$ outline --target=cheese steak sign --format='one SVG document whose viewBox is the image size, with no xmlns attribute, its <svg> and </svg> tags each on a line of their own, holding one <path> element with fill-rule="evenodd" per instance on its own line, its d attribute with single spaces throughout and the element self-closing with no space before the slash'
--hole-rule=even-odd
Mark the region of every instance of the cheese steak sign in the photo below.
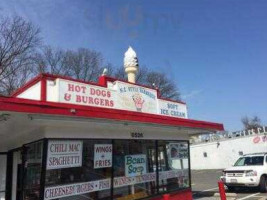
<svg viewBox="0 0 267 200">
<path fill-rule="evenodd" d="M 186 105 L 181 103 L 158 99 L 156 90 L 144 87 L 138 86 L 132 84 L 119 81 L 115 81 L 114 83 L 108 83 L 108 87 L 106 88 L 94 85 L 91 85 L 72 81 L 61 79 L 57 79 L 55 87 L 57 87 L 57 94 L 49 94 L 55 97 L 53 101 L 57 101 L 57 102 L 74 104 L 90 106 L 107 108 L 125 110 L 139 112 L 162 115 L 167 116 L 179 118 L 187 118 L 187 109 Z M 50 92 L 55 92 L 51 90 Z"/>
<path fill-rule="evenodd" d="M 48 148 L 47 165 L 47 169 L 58 169 L 65 168 L 78 167 L 82 166 L 82 152 L 83 148 L 82 141 L 70 140 L 65 141 L 59 140 L 50 140 L 48 143 Z"/>
</svg>

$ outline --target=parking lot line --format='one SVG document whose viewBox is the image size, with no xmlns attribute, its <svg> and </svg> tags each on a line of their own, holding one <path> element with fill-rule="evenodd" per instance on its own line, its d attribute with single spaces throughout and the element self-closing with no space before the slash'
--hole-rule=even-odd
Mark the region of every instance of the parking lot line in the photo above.
<svg viewBox="0 0 267 200">
<path fill-rule="evenodd" d="M 218 187 L 214 188 L 212 188 L 198 192 L 193 193 L 193 195 L 205 192 L 212 191 L 218 189 Z"/>
<path fill-rule="evenodd" d="M 256 194 L 252 194 L 239 199 L 237 200 L 244 200 L 255 196 L 261 193 L 254 193 Z"/>
<path fill-rule="evenodd" d="M 201 191 L 202 192 L 212 191 L 213 190 L 218 189 L 218 187 L 214 187 L 216 188 L 213 188 Z"/>
</svg>

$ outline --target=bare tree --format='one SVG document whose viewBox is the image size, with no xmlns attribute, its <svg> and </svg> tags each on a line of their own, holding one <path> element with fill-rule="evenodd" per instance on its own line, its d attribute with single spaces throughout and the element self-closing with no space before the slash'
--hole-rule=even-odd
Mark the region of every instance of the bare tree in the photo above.
<svg viewBox="0 0 267 200">
<path fill-rule="evenodd" d="M 177 87 L 172 80 L 167 77 L 166 74 L 165 74 L 161 72 L 155 72 L 151 71 L 153 72 L 149 72 L 146 77 L 146 83 L 151 87 L 155 87 L 159 90 L 160 94 L 161 97 L 176 100 L 180 100 L 180 94 Z"/>
<path fill-rule="evenodd" d="M 180 94 L 178 89 L 172 80 L 171 80 L 163 73 L 149 70 L 147 67 L 144 66 L 140 68 L 139 69 L 136 79 L 136 82 L 140 84 L 146 85 L 152 88 L 158 89 L 160 93 L 160 96 L 164 98 L 169 98 L 175 100 L 180 100 Z M 119 67 L 115 72 L 114 75 L 115 77 L 120 79 L 127 80 L 127 76 L 126 75 L 123 67 Z"/>
<path fill-rule="evenodd" d="M 44 73 L 49 73 L 57 75 L 63 75 L 70 76 L 70 70 L 67 68 L 66 63 L 66 53 L 64 50 L 60 49 L 53 48 L 50 46 L 44 46 L 40 52 L 36 53 L 35 58 L 35 63 L 36 65 L 35 70 L 35 74 Z"/>
<path fill-rule="evenodd" d="M 250 118 L 246 116 L 242 118 L 241 121 L 243 125 L 245 130 L 254 129 L 255 129 L 261 126 L 261 119 L 257 116 L 252 117 L 254 118 Z"/>
<path fill-rule="evenodd" d="M 83 80 L 86 81 L 97 81 L 99 76 L 101 75 L 103 67 L 102 66 L 103 61 L 102 54 L 96 51 L 88 49 L 82 48 L 80 48 L 76 51 L 70 51 L 70 50 L 66 52 L 66 66 L 69 71 L 70 69 L 70 72 L 71 76 L 77 79 Z"/>
<path fill-rule="evenodd" d="M 20 17 L 16 16 L 11 18 L 1 18 L 0 21 L 0 93 L 7 95 L 11 93 L 15 89 L 21 86 L 26 80 L 30 74 L 31 68 L 33 64 L 33 56 L 35 52 L 37 47 L 39 47 L 41 40 L 39 34 L 40 33 L 39 28 L 35 27 L 32 23 L 25 20 Z"/>
<path fill-rule="evenodd" d="M 102 54 L 96 51 L 84 48 L 80 48 L 77 50 L 69 50 L 65 51 L 61 49 L 55 49 L 49 46 L 44 47 L 41 52 L 36 54 L 35 59 L 37 67 L 36 68 L 38 74 L 43 72 L 61 75 L 69 76 L 78 79 L 86 81 L 96 81 L 103 71 L 106 66 L 112 74 L 112 66 L 110 63 L 103 67 L 103 61 Z"/>
</svg>

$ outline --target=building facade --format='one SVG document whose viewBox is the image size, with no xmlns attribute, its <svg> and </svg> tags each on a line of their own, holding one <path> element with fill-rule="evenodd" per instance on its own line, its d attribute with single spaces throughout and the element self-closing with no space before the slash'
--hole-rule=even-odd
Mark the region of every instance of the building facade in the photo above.
<svg viewBox="0 0 267 200">
<path fill-rule="evenodd" d="M 119 80 L 106 76 L 106 69 L 97 84 L 76 80 L 70 78 L 45 74 L 40 75 L 15 92 L 11 97 L 0 97 L 0 200 L 15 200 L 85 200 L 89 199 L 100 200 L 114 199 L 119 200 L 146 199 L 161 200 L 165 194 L 170 195 L 170 199 L 192 200 L 191 190 L 189 136 L 205 131 L 214 131 L 223 130 L 223 124 L 200 121 L 188 119 L 186 103 L 161 98 L 157 89 L 135 84 L 135 79 L 138 68 L 138 60 L 133 49 L 129 48 L 125 55 L 124 64 L 125 70 L 128 75 L 128 82 Z"/>
</svg>

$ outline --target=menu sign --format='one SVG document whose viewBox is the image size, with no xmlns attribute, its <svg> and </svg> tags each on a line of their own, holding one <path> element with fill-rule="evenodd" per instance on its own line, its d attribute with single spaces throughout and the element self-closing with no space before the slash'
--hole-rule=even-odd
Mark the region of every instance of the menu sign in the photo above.
<svg viewBox="0 0 267 200">
<path fill-rule="evenodd" d="M 125 176 L 128 177 L 138 176 L 144 174 L 146 174 L 146 155 L 144 154 L 140 154 L 136 155 L 126 155 L 125 158 Z"/>
<path fill-rule="evenodd" d="M 111 167 L 112 165 L 112 144 L 95 144 L 94 147 L 94 168 L 104 168 Z"/>
<path fill-rule="evenodd" d="M 186 143 L 171 143 L 169 144 L 170 158 L 171 160 L 180 159 L 184 159 L 188 158 L 188 144 Z"/>
<path fill-rule="evenodd" d="M 65 103 L 69 103 L 83 105 L 93 106 L 98 107 L 113 108 L 114 106 L 114 92 L 108 89 L 92 85 L 70 81 L 66 81 L 60 80 L 59 83 L 59 102 Z"/>
<path fill-rule="evenodd" d="M 145 87 L 119 81 L 114 82 L 106 88 L 94 85 L 61 79 L 56 80 L 57 93 L 50 94 L 50 96 L 55 97 L 53 101 L 57 101 L 63 103 L 76 104 L 86 106 L 100 107 L 105 108 L 116 109 L 161 115 L 179 118 L 187 118 L 187 109 L 186 105 L 182 103 L 165 100 L 158 98 L 157 90 L 150 88 Z"/>
<path fill-rule="evenodd" d="M 84 194 L 98 191 L 102 191 L 100 195 L 105 193 L 104 190 L 106 190 L 106 191 L 111 188 L 111 179 L 102 179 L 100 180 L 71 184 L 55 186 L 50 187 L 46 187 L 44 193 L 44 199 L 47 200 L 53 199 L 57 199 L 65 197 Z M 113 186 L 114 188 L 118 188 L 137 184 L 156 181 L 156 175 L 155 171 L 150 173 L 146 173 L 138 176 L 128 177 L 122 176 L 124 177 L 114 177 L 113 182 Z M 172 178 L 179 178 L 179 181 L 181 181 L 185 183 L 188 183 L 188 170 L 172 170 L 168 171 L 165 171 L 159 172 L 159 180 L 164 180 Z"/>
<path fill-rule="evenodd" d="M 82 141 L 72 140 L 51 140 L 48 142 L 47 169 L 56 169 L 67 168 L 78 167 L 82 166 L 82 155 L 83 145 Z"/>
<path fill-rule="evenodd" d="M 72 184 L 57 186 L 49 187 L 45 188 L 44 195 L 44 199 L 47 200 L 54 199 L 58 199 L 64 197 L 72 196 L 75 195 L 79 195 L 83 194 L 88 193 L 110 189 L 111 181 L 110 179 L 104 179 L 95 181 L 80 183 Z"/>
</svg>

